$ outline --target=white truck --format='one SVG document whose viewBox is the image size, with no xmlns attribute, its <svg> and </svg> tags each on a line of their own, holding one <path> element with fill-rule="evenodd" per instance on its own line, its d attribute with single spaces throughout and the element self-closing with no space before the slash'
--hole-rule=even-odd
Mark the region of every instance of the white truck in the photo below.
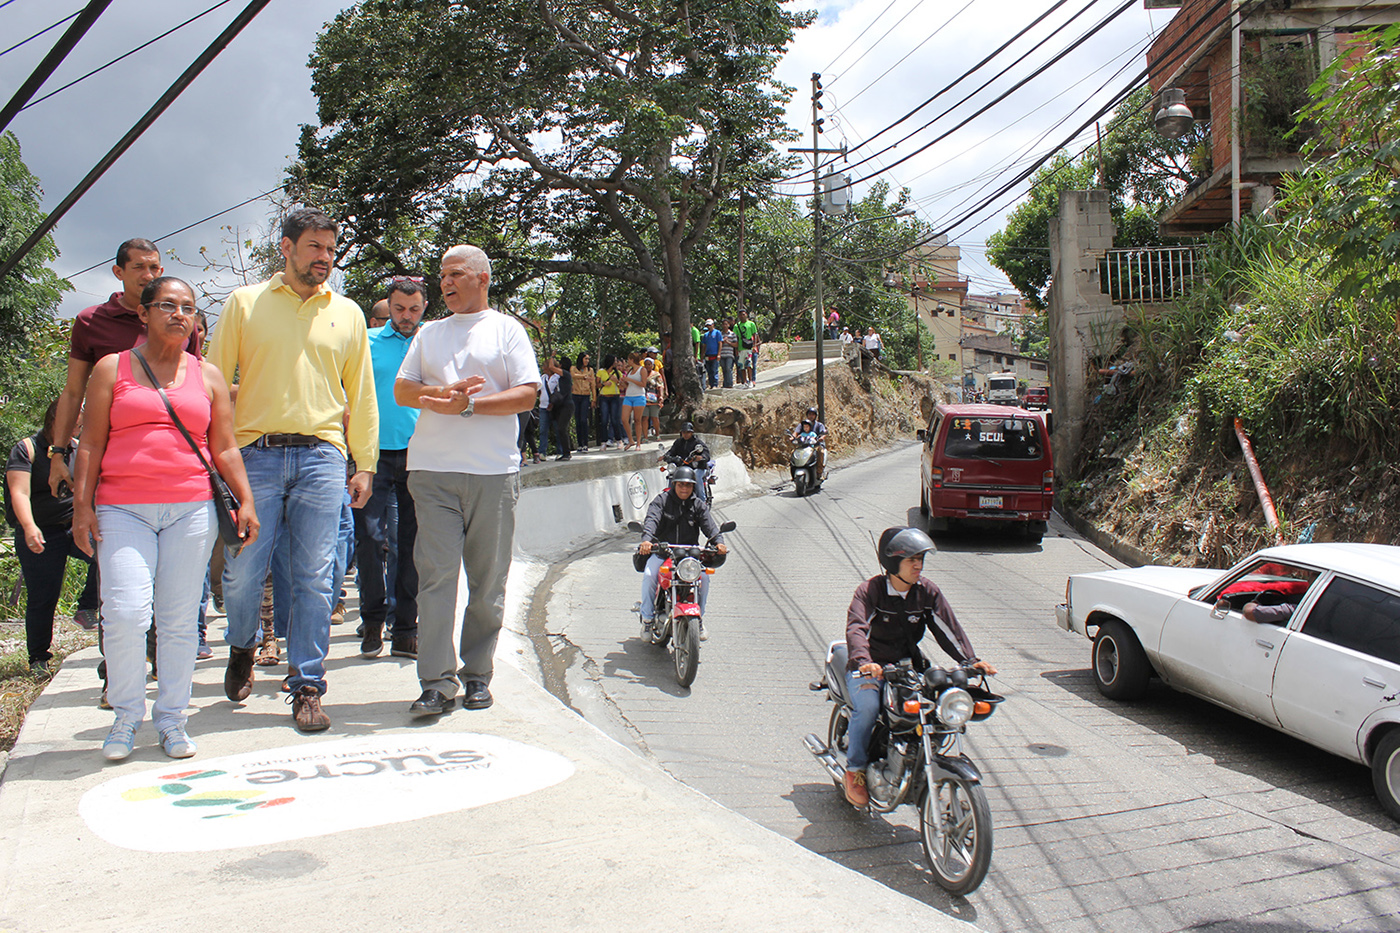
<svg viewBox="0 0 1400 933">
<path fill-rule="evenodd" d="M 991 404 L 1010 406 L 1015 406 L 1019 403 L 1016 390 L 1018 382 L 1016 375 L 1010 372 L 990 374 L 987 378 L 987 401 Z"/>
</svg>

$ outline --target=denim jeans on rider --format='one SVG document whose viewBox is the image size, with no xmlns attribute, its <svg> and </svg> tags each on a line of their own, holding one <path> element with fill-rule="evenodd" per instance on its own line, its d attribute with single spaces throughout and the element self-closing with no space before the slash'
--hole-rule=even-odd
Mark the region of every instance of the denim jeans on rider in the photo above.
<svg viewBox="0 0 1400 933">
<path fill-rule="evenodd" d="M 323 695 L 326 689 L 324 661 L 329 647 L 330 617 L 336 597 L 332 582 L 346 479 L 346 458 L 333 444 L 319 442 L 309 447 L 244 447 L 241 451 L 261 526 L 258 539 L 226 562 L 224 586 L 228 625 L 226 639 L 231 647 L 252 648 L 261 637 L 260 611 L 263 589 L 278 539 L 285 534 L 290 582 L 290 618 L 287 635 L 287 661 L 294 670 L 289 684 L 293 693 L 304 685 L 312 685 Z"/>
<path fill-rule="evenodd" d="M 160 634 L 157 642 L 158 692 L 151 713 L 156 729 L 185 725 L 198 644 L 197 614 L 204 583 L 204 571 L 217 529 L 212 500 L 198 502 L 110 505 L 98 505 L 96 515 L 102 540 L 97 541 L 107 679 L 107 696 L 118 720 L 140 724 L 146 714 L 146 633 L 154 623 Z"/>
<path fill-rule="evenodd" d="M 640 612 L 643 618 L 649 621 L 654 618 L 655 603 L 659 579 L 660 569 L 664 561 L 659 555 L 654 554 L 648 558 L 643 574 L 641 606 Z M 699 593 L 699 605 L 703 616 L 708 591 L 709 574 L 703 574 L 698 581 Z"/>
<path fill-rule="evenodd" d="M 881 681 L 849 670 L 846 673 L 846 691 L 852 702 L 853 708 L 847 730 L 847 770 L 863 770 L 868 763 L 868 749 L 869 741 L 878 717 L 881 692 Z"/>
</svg>

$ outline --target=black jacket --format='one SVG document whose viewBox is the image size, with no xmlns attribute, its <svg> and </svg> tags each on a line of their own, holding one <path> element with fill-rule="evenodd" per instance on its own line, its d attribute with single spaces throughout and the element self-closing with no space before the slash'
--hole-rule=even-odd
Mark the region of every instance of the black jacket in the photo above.
<svg viewBox="0 0 1400 933">
<path fill-rule="evenodd" d="M 683 501 L 670 490 L 657 496 L 650 505 L 643 527 L 643 540 L 672 544 L 695 545 L 700 544 L 700 532 L 704 533 L 706 539 L 718 543 L 722 541 L 718 524 L 711 513 L 707 503 L 693 494 Z"/>
<path fill-rule="evenodd" d="M 909 657 L 921 671 L 926 665 L 916 646 L 927 629 L 947 654 L 959 662 L 977 659 L 971 643 L 939 588 L 922 575 L 904 596 L 891 593 L 886 576 L 880 575 L 867 580 L 857 587 L 848 611 L 847 632 L 848 670 L 857 670 L 862 663 L 892 664 Z"/>
<path fill-rule="evenodd" d="M 688 439 L 682 436 L 675 440 L 666 455 L 666 459 L 679 463 L 693 464 L 698 461 L 702 465 L 710 459 L 710 454 L 706 445 L 698 436 L 693 435 Z M 704 456 L 691 458 L 696 450 L 702 451 Z"/>
</svg>

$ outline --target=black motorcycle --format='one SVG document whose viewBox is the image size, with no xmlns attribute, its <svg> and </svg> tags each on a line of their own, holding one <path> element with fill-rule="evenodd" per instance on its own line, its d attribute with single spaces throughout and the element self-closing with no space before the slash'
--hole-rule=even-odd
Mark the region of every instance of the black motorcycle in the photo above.
<svg viewBox="0 0 1400 933">
<path fill-rule="evenodd" d="M 986 720 L 1003 698 L 986 690 L 984 676 L 977 685 L 971 682 L 978 675 L 968 667 L 945 669 L 930 666 L 921 674 L 908 662 L 883 667 L 880 716 L 870 739 L 866 784 L 872 811 L 886 813 L 907 802 L 919 806 L 920 834 L 925 857 L 937 883 L 950 894 L 967 895 L 981 884 L 990 865 L 993 831 L 990 811 L 977 767 L 960 749 L 960 739 L 968 722 Z M 834 704 L 825 744 L 813 733 L 803 740 L 840 788 L 843 783 L 848 728 L 853 708 L 846 691 L 847 644 L 843 641 L 831 643 L 823 681 L 809 685 L 813 691 L 825 690 Z"/>
</svg>

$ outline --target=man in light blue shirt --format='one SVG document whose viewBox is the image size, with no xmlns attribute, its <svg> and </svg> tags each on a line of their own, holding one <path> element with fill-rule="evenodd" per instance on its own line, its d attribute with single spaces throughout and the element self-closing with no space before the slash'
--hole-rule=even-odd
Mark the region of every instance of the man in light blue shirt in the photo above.
<svg viewBox="0 0 1400 933">
<path fill-rule="evenodd" d="M 356 557 L 359 574 L 362 625 L 361 658 L 376 659 L 383 650 L 383 629 L 388 613 L 390 592 L 394 597 L 390 653 L 396 657 L 417 658 L 417 606 L 418 576 L 413 557 L 417 528 L 416 512 L 407 484 L 407 449 L 421 411 L 400 406 L 394 401 L 394 382 L 413 338 L 418 331 L 427 306 L 427 294 L 421 279 L 397 278 L 391 282 L 387 297 L 390 321 L 368 334 L 379 412 L 379 437 L 381 452 L 369 502 L 354 513 L 356 529 Z M 396 562 L 390 562 L 389 528 L 391 507 L 397 506 Z"/>
</svg>

